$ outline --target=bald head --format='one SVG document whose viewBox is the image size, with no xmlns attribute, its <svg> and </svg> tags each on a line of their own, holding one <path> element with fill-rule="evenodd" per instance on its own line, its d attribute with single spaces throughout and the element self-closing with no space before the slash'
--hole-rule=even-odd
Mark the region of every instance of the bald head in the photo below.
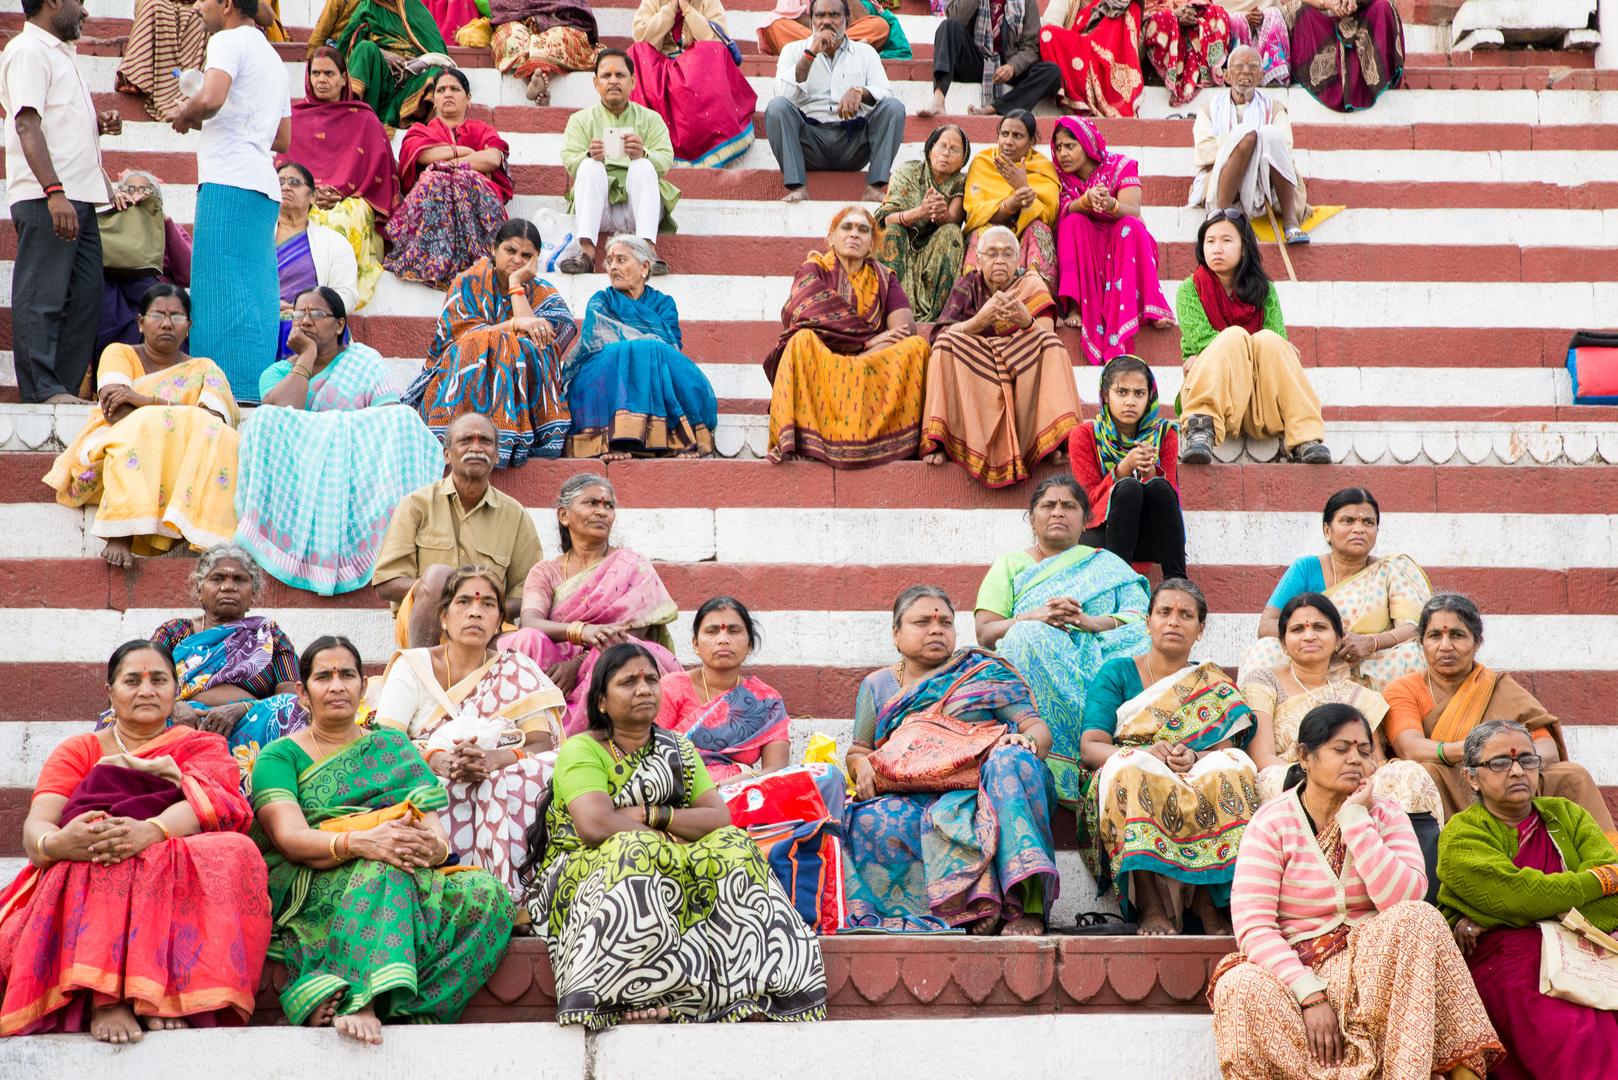
<svg viewBox="0 0 1618 1080">
<path fill-rule="evenodd" d="M 1246 103 L 1263 80 L 1262 58 L 1255 49 L 1247 45 L 1239 45 L 1231 51 L 1227 59 L 1226 78 L 1232 98 L 1239 103 Z"/>
</svg>

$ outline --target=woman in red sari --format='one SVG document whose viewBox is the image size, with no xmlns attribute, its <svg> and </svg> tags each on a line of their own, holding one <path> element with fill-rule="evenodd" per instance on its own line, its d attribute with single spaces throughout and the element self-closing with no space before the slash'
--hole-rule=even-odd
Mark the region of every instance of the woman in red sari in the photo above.
<svg viewBox="0 0 1618 1080">
<path fill-rule="evenodd" d="M 1225 84 L 1225 62 L 1232 38 L 1230 27 L 1232 17 L 1219 4 L 1203 0 L 1146 0 L 1144 32 L 1145 52 L 1169 91 L 1171 107 L 1178 108 L 1192 102 L 1204 86 Z"/>
<path fill-rule="evenodd" d="M 1107 117 L 1135 117 L 1144 86 L 1140 52 L 1142 17 L 1140 0 L 1053 0 L 1043 17 L 1045 22 L 1040 35 L 1040 59 L 1057 64 L 1063 75 L 1062 101 L 1076 111 Z"/>
<path fill-rule="evenodd" d="M 139 639 L 118 647 L 109 662 L 107 687 L 116 722 L 98 732 L 74 735 L 56 749 L 42 767 L 22 836 L 30 864 L 0 896 L 0 1035 L 90 1030 L 101 1042 L 138 1042 L 147 1030 L 246 1023 L 252 1011 L 271 928 L 266 866 L 247 833 L 253 816 L 240 792 L 238 768 L 221 735 L 169 724 L 176 693 L 175 665 L 167 648 Z"/>
<path fill-rule="evenodd" d="M 488 252 L 501 225 L 507 220 L 505 206 L 515 192 L 508 168 L 509 146 L 492 126 L 468 117 L 471 84 L 465 74 L 453 68 L 441 71 L 433 83 L 434 118 L 411 126 L 403 138 L 399 156 L 400 189 L 406 192 L 403 203 L 385 228 L 394 245 L 383 266 L 400 278 L 422 282 L 441 289 Z"/>
</svg>

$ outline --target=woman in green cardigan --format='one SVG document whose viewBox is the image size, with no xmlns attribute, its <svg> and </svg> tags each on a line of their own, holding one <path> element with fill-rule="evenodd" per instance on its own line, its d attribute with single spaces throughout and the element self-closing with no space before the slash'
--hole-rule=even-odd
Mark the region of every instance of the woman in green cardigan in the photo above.
<svg viewBox="0 0 1618 1080">
<path fill-rule="evenodd" d="M 1177 298 L 1185 376 L 1178 405 L 1181 417 L 1180 462 L 1210 464 L 1214 445 L 1239 432 L 1255 439 L 1283 438 L 1293 461 L 1329 465 L 1332 456 L 1324 444 L 1320 403 L 1301 368 L 1297 349 L 1287 341 L 1277 291 L 1264 267 L 1252 226 L 1239 210 L 1227 209 L 1207 219 L 1199 229 L 1196 245 L 1197 269 L 1180 286 Z"/>
<path fill-rule="evenodd" d="M 1618 1014 L 1540 994 L 1541 919 L 1554 920 L 1573 907 L 1603 931 L 1618 929 L 1618 853 L 1587 810 L 1564 798 L 1536 797 L 1540 759 L 1529 730 L 1513 720 L 1489 720 L 1474 727 L 1463 744 L 1466 778 L 1480 800 L 1450 819 L 1438 841 L 1439 906 L 1452 926 L 1489 1016 L 1510 1056 L 1491 1073 L 1492 1080 L 1557 1080 L 1618 1075 Z"/>
</svg>

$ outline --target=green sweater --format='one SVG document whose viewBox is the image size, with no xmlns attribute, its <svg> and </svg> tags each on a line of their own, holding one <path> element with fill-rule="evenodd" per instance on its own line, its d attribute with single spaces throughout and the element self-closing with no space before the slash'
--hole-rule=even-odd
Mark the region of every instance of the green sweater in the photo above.
<svg viewBox="0 0 1618 1080">
<path fill-rule="evenodd" d="M 1566 798 L 1542 797 L 1532 799 L 1570 871 L 1552 874 L 1514 866 L 1519 844 L 1517 829 L 1493 816 L 1482 804 L 1475 804 L 1453 816 L 1443 829 L 1438 842 L 1439 907 L 1452 926 L 1464 915 L 1486 928 L 1529 926 L 1542 919 L 1556 919 L 1575 906 L 1598 928 L 1609 932 L 1618 927 L 1618 896 L 1604 897 L 1600 880 L 1587 870 L 1593 866 L 1618 863 L 1618 853 L 1588 812 Z"/>
<path fill-rule="evenodd" d="M 1211 325 L 1197 293 L 1193 279 L 1188 276 L 1179 287 L 1176 304 L 1181 333 L 1182 357 L 1187 358 L 1199 355 L 1218 335 Z M 1285 338 L 1286 330 L 1279 304 L 1277 289 L 1272 284 L 1264 303 L 1263 327 Z"/>
</svg>

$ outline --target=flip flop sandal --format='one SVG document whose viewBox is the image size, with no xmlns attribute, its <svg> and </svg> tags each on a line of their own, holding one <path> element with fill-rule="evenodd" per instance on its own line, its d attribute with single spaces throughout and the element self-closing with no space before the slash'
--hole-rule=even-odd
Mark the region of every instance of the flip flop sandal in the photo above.
<svg viewBox="0 0 1618 1080">
<path fill-rule="evenodd" d="M 1095 911 L 1082 913 L 1076 917 L 1076 925 L 1071 928 L 1050 927 L 1050 932 L 1078 936 L 1126 936 L 1135 935 L 1138 930 L 1137 924 L 1125 921 L 1121 915 L 1112 912 Z"/>
<path fill-rule="evenodd" d="M 595 269 L 593 259 L 580 253 L 563 260 L 557 268 L 563 273 L 573 275 L 594 273 Z"/>
<path fill-rule="evenodd" d="M 1311 241 L 1307 233 L 1299 227 L 1293 227 L 1285 230 L 1285 241 L 1288 246 L 1305 245 L 1309 244 Z"/>
</svg>

